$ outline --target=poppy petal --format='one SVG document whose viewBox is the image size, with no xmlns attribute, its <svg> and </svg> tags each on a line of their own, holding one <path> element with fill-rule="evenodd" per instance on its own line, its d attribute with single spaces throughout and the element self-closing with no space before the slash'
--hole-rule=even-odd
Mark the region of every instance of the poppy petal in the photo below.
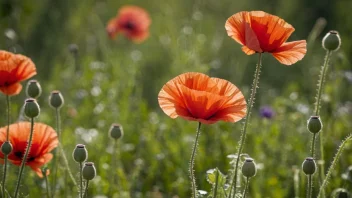
<svg viewBox="0 0 352 198">
<path fill-rule="evenodd" d="M 113 39 L 117 36 L 118 32 L 116 26 L 117 20 L 116 18 L 112 18 L 114 19 L 109 20 L 107 25 L 106 30 L 108 34 L 108 36 L 112 39 Z"/>
<path fill-rule="evenodd" d="M 246 14 L 247 16 L 248 12 L 240 12 L 238 13 L 237 13 L 228 18 L 225 24 L 225 28 L 227 32 L 227 34 L 237 42 L 242 45 L 245 45 L 245 24 L 249 21 L 247 20 L 246 19 Z"/>
<path fill-rule="evenodd" d="M 299 40 L 301 41 L 297 41 L 289 42 L 285 43 L 273 52 L 272 55 L 281 63 L 287 65 L 291 65 L 302 59 L 305 55 L 307 50 L 306 47 L 306 41 L 304 40 Z"/>
<path fill-rule="evenodd" d="M 252 55 L 253 54 L 257 52 L 253 50 L 248 48 L 247 46 L 242 46 L 242 51 L 248 55 Z"/>
<path fill-rule="evenodd" d="M 14 84 L 13 84 L 9 86 L 0 86 L 0 91 L 6 95 L 13 96 L 11 95 L 16 95 L 20 93 L 22 89 L 22 85 L 20 83 L 16 83 Z"/>
<path fill-rule="evenodd" d="M 282 19 L 277 16 L 266 13 L 262 11 L 250 11 L 250 23 L 251 27 L 257 36 L 260 44 L 261 49 L 266 52 L 270 52 L 281 46 L 289 37 L 293 33 L 295 29 L 289 24 Z"/>
<path fill-rule="evenodd" d="M 251 28 L 249 24 L 250 23 L 245 23 L 245 46 L 247 47 L 253 51 L 258 52 L 263 52 L 263 50 L 261 49 L 259 41 L 257 36 L 256 35 L 256 34 Z"/>
</svg>

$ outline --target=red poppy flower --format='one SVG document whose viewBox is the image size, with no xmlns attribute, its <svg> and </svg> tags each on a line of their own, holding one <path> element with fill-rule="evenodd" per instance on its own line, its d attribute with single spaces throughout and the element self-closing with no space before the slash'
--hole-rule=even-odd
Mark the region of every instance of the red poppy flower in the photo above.
<svg viewBox="0 0 352 198">
<path fill-rule="evenodd" d="M 28 79 L 35 75 L 36 75 L 36 68 L 34 64 L 31 59 L 23 55 L 15 54 L 5 51 L 0 51 L 0 91 L 7 95 L 15 95 L 19 94 L 22 89 L 20 82 Z"/>
<path fill-rule="evenodd" d="M 129 39 L 136 42 L 141 42 L 145 40 L 149 35 L 149 27 L 151 23 L 151 20 L 148 13 L 142 8 L 135 6 L 123 6 L 119 11 L 117 16 L 109 21 L 107 25 L 106 29 L 110 38 L 115 38 L 118 33 L 122 33 Z"/>
<path fill-rule="evenodd" d="M 289 24 L 279 17 L 260 11 L 252 11 L 250 12 L 244 11 L 235 14 L 228 18 L 225 25 L 225 29 L 227 30 L 227 34 L 243 46 L 242 49 L 248 56 L 257 52 L 261 53 L 266 52 L 270 53 L 281 63 L 287 65 L 293 64 L 302 59 L 306 53 L 306 41 L 302 40 L 290 42 L 285 42 L 295 30 L 292 25 Z"/>
<path fill-rule="evenodd" d="M 219 78 L 211 78 L 205 74 L 193 72 L 189 72 L 180 75 L 167 82 L 162 88 L 158 96 L 159 105 L 166 114 L 172 118 L 181 117 L 188 120 L 198 121 L 205 124 L 211 124 L 221 120 L 228 122 L 237 122 L 245 116 L 246 112 L 246 102 L 244 96 L 238 88 L 230 82 Z"/>
<path fill-rule="evenodd" d="M 46 164 L 51 160 L 54 155 L 49 152 L 59 145 L 57 134 L 54 129 L 47 125 L 40 123 L 34 123 L 34 129 L 32 145 L 25 165 L 29 166 L 33 170 L 41 177 L 43 176 L 40 167 Z M 8 157 L 8 158 L 11 163 L 15 165 L 20 166 L 23 155 L 24 157 L 25 150 L 27 146 L 30 133 L 30 129 L 31 125 L 30 122 L 19 122 L 11 125 L 10 126 L 9 140 L 14 148 Z M 7 127 L 2 127 L 0 130 L 0 144 L 1 146 L 5 140 L 6 142 L 6 131 Z M 4 159 L 4 155 L 0 151 L 0 158 Z"/>
</svg>

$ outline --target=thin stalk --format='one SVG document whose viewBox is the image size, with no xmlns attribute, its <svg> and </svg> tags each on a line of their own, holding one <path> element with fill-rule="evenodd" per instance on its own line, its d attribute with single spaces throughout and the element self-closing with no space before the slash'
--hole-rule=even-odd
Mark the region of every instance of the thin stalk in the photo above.
<svg viewBox="0 0 352 198">
<path fill-rule="evenodd" d="M 315 115 L 318 116 L 319 116 L 321 105 L 321 97 L 324 85 L 326 74 L 328 68 L 330 57 L 332 53 L 332 51 L 327 50 L 324 60 L 324 63 L 321 69 L 320 78 L 318 84 L 318 88 L 316 97 L 315 108 Z M 323 134 L 321 130 L 319 135 L 320 151 L 320 157 L 323 162 L 324 162 L 324 149 L 323 142 L 324 144 Z M 325 179 L 325 170 L 324 164 L 326 163 L 321 163 L 320 168 L 320 182 L 324 181 Z M 325 191 L 323 191 L 323 195 L 325 198 Z"/>
<path fill-rule="evenodd" d="M 231 197 L 232 189 L 234 189 L 234 191 L 233 198 L 235 197 L 237 189 L 236 190 L 237 185 L 238 165 L 239 167 L 240 156 L 243 150 L 244 142 L 245 144 L 246 134 L 247 128 L 250 116 L 251 110 L 253 106 L 255 98 L 256 90 L 258 86 L 259 82 L 260 71 L 262 63 L 261 64 L 262 58 L 262 53 L 259 53 L 258 62 L 256 66 L 256 69 L 252 87 L 252 91 L 250 97 L 249 103 L 247 107 L 246 117 L 245 118 L 243 127 L 240 139 L 235 166 L 235 172 L 232 181 L 229 197 Z"/>
<path fill-rule="evenodd" d="M 219 171 L 220 170 L 216 169 L 216 178 L 214 191 L 213 196 L 213 198 L 216 198 L 217 194 L 218 182 L 219 175 Z"/>
<path fill-rule="evenodd" d="M 89 197 L 88 196 L 88 190 L 89 184 L 89 180 L 86 180 L 85 190 L 84 197 L 85 198 Z"/>
<path fill-rule="evenodd" d="M 80 179 L 80 197 L 83 198 L 84 191 L 83 188 L 83 178 L 82 173 L 83 167 L 82 166 L 82 162 L 79 162 L 79 167 L 80 171 L 79 169 Z"/>
<path fill-rule="evenodd" d="M 2 185 L 1 187 L 2 197 L 5 197 L 5 187 L 6 183 L 7 167 L 8 159 L 8 155 L 4 155 L 4 159 L 3 172 Z M 10 96 L 6 95 L 7 112 L 7 128 L 6 137 L 6 141 L 9 141 L 9 137 L 10 115 Z"/>
<path fill-rule="evenodd" d="M 200 134 L 201 121 L 200 123 L 199 121 L 198 125 L 196 137 L 193 147 L 193 149 L 190 161 L 189 168 L 191 182 L 192 188 L 192 198 L 194 198 L 198 197 L 197 190 L 197 188 L 194 173 L 194 159 L 195 157 L 198 144 L 198 141 Z"/>
<path fill-rule="evenodd" d="M 317 198 L 321 198 L 319 197 L 326 191 L 324 191 L 328 183 L 328 181 L 332 173 L 335 168 L 336 164 L 337 166 L 337 161 L 338 161 L 342 153 L 344 148 L 346 145 L 346 143 L 352 139 L 352 134 L 350 134 L 341 144 L 332 163 L 328 170 L 326 177 L 323 182 L 320 188 Z"/>
<path fill-rule="evenodd" d="M 311 145 L 311 157 L 313 157 L 314 159 L 315 155 L 315 145 L 316 133 L 313 133 Z"/>
<path fill-rule="evenodd" d="M 53 173 L 54 171 L 53 178 L 52 188 L 53 190 L 53 195 L 55 195 L 56 185 L 57 176 L 58 168 L 59 158 L 60 154 L 57 149 L 55 149 L 55 153 L 54 158 L 56 158 L 52 161 L 54 161 L 53 168 Z M 55 109 L 56 121 L 56 130 L 58 137 L 59 142 L 61 142 L 61 124 L 60 113 L 60 109 L 58 108 Z"/>
<path fill-rule="evenodd" d="M 71 179 L 75 186 L 78 186 L 76 181 L 70 169 L 69 164 L 63 149 L 61 144 L 59 141 L 59 145 L 58 147 L 61 155 L 59 156 L 62 156 L 64 164 L 65 164 L 65 167 Z"/>
<path fill-rule="evenodd" d="M 112 165 L 113 174 L 111 178 L 111 183 L 113 186 L 117 186 L 118 194 L 119 192 L 119 185 L 115 182 L 117 182 L 116 167 L 118 166 L 117 163 L 117 155 L 118 147 L 117 149 L 118 143 L 117 145 L 117 140 L 114 140 L 113 145 L 112 160 L 111 167 Z M 114 192 L 113 193 L 113 188 L 110 188 L 109 191 L 109 195 L 112 196 Z"/>
<path fill-rule="evenodd" d="M 247 191 L 249 184 L 249 177 L 246 177 L 246 181 L 245 186 L 242 197 L 243 198 L 247 197 L 246 196 Z"/>
<path fill-rule="evenodd" d="M 43 173 L 43 175 L 45 180 L 46 186 L 47 198 L 50 198 L 51 197 L 50 186 L 47 175 L 45 174 L 47 173 Z"/>
<path fill-rule="evenodd" d="M 17 182 L 15 191 L 14 198 L 16 198 L 18 197 L 19 189 L 20 184 L 24 168 L 31 146 L 33 137 L 33 135 L 34 129 L 33 131 L 34 125 L 34 118 L 31 118 L 31 123 L 30 134 L 28 144 L 26 149 L 25 154 L 22 160 L 19 173 Z"/>
<path fill-rule="evenodd" d="M 312 196 L 312 175 L 309 175 L 307 176 L 308 180 L 308 185 L 307 194 L 307 198 L 311 198 Z"/>
</svg>

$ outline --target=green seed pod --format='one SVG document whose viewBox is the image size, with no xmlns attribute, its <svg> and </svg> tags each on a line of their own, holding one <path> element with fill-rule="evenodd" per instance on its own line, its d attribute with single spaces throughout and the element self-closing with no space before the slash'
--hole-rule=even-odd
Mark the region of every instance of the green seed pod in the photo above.
<svg viewBox="0 0 352 198">
<path fill-rule="evenodd" d="M 54 90 L 56 91 L 52 91 L 49 97 L 49 102 L 50 106 L 56 109 L 56 108 L 58 109 L 62 107 L 64 103 L 64 99 L 60 91 Z"/>
<path fill-rule="evenodd" d="M 96 169 L 93 162 L 86 162 L 83 168 L 82 173 L 83 178 L 87 180 L 91 180 L 95 178 L 96 174 Z"/>
<path fill-rule="evenodd" d="M 42 93 L 42 89 L 41 86 L 37 80 L 31 80 L 27 83 L 26 92 L 26 93 L 28 97 L 37 99 L 41 94 Z"/>
<path fill-rule="evenodd" d="M 1 152 L 5 155 L 8 155 L 12 152 L 13 148 L 12 144 L 8 141 L 6 141 L 2 144 L 1 148 Z"/>
<path fill-rule="evenodd" d="M 329 31 L 324 37 L 322 41 L 322 45 L 325 50 L 332 51 L 336 51 L 340 48 L 341 42 L 341 40 L 338 32 L 333 30 L 331 31 Z"/>
<path fill-rule="evenodd" d="M 255 176 L 257 171 L 255 162 L 254 161 L 252 158 L 246 158 L 244 163 L 243 164 L 242 169 L 242 173 L 244 176 L 249 178 Z"/>
<path fill-rule="evenodd" d="M 33 118 L 37 117 L 40 113 L 40 108 L 36 100 L 32 98 L 30 98 L 25 100 L 24 111 L 25 115 L 29 118 Z"/>
<path fill-rule="evenodd" d="M 88 156 L 88 153 L 85 147 L 85 145 L 81 144 L 77 144 L 76 147 L 73 152 L 73 158 L 76 162 L 81 163 L 87 160 Z"/>
<path fill-rule="evenodd" d="M 335 198 L 349 198 L 350 196 L 349 192 L 345 189 L 341 188 L 337 188 L 339 189 L 335 189 L 332 194 L 332 197 Z"/>
<path fill-rule="evenodd" d="M 110 128 L 109 133 L 110 137 L 116 140 L 121 138 L 123 135 L 123 129 L 121 125 L 119 124 L 112 124 L 112 126 Z"/>
<path fill-rule="evenodd" d="M 315 173 L 316 169 L 316 165 L 315 160 L 311 157 L 307 157 L 303 163 L 302 164 L 302 168 L 303 172 L 307 175 L 313 175 Z"/>
<path fill-rule="evenodd" d="M 307 127 L 310 132 L 315 134 L 316 133 L 320 132 L 323 126 L 319 116 L 311 116 L 309 120 L 307 122 Z"/>
</svg>

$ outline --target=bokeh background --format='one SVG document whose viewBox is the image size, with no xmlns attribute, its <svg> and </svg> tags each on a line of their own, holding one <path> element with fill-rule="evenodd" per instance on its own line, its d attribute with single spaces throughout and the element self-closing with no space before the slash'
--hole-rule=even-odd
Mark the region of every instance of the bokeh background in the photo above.
<svg viewBox="0 0 352 198">
<path fill-rule="evenodd" d="M 167 1 L 155 0 L 142 1 L 130 0 L 119 1 L 113 0 L 0 0 L 0 48 L 31 57 L 37 67 L 38 73 L 35 79 L 39 80 L 43 88 L 43 96 L 38 99 L 42 110 L 38 121 L 55 126 L 54 111 L 48 106 L 48 95 L 53 90 L 60 90 L 65 98 L 65 105 L 62 111 L 63 144 L 69 158 L 76 143 L 86 144 L 89 154 L 89 161 L 94 161 L 99 175 L 90 183 L 90 196 L 123 197 L 190 197 L 190 187 L 188 172 L 188 164 L 197 123 L 167 117 L 158 106 L 157 95 L 164 83 L 179 74 L 191 71 L 203 72 L 209 75 L 226 79 L 237 85 L 248 99 L 257 59 L 256 55 L 248 56 L 240 50 L 240 45 L 227 36 L 224 25 L 227 18 L 237 12 L 247 10 L 262 10 L 281 17 L 294 26 L 296 30 L 288 40 L 308 39 L 308 51 L 304 59 L 296 64 L 288 67 L 280 64 L 269 54 L 264 55 L 260 84 L 248 131 L 248 139 L 243 151 L 255 159 L 260 168 L 250 187 L 250 197 L 304 197 L 306 178 L 300 170 L 301 163 L 308 156 L 311 136 L 306 128 L 306 122 L 313 111 L 319 72 L 325 53 L 321 46 L 321 38 L 331 29 L 338 30 L 343 41 L 341 49 L 333 54 L 324 90 L 321 117 L 324 124 L 325 150 L 325 165 L 327 169 L 341 141 L 352 131 L 352 65 L 352 24 L 350 11 L 352 0 L 328 1 L 284 0 L 250 0 L 246 1 L 234 0 L 171 0 Z M 216 167 L 226 175 L 231 168 L 229 155 L 235 153 L 241 127 L 240 123 L 222 123 L 203 126 L 195 168 L 199 189 L 210 192 L 211 186 L 206 179 L 206 171 Z M 105 29 L 108 20 L 116 15 L 118 9 L 124 5 L 136 5 L 146 9 L 151 17 L 150 37 L 142 44 L 136 44 L 119 35 L 115 40 L 109 39 Z M 352 162 L 352 148 L 348 145 L 328 186 L 328 193 L 339 186 L 352 190 L 351 182 L 340 177 Z M 45 194 L 43 181 L 28 170 L 22 191 L 29 193 L 29 197 L 38 197 Z M 111 123 L 123 124 L 125 135 L 118 143 L 118 166 L 112 166 L 111 155 L 114 149 L 113 142 L 107 135 Z M 75 196 L 76 191 L 62 169 L 56 195 L 63 197 Z M 12 119 L 14 123 L 20 116 L 20 109 L 26 96 L 23 90 L 20 95 L 12 98 Z M 267 105 L 276 113 L 269 119 L 261 117 L 259 109 Z M 2 116 L 0 123 L 6 125 L 5 108 L 1 108 Z M 70 159 L 70 167 L 78 173 L 78 165 Z M 299 188 L 300 194 L 294 193 L 294 177 Z M 5 107 L 5 97 L 0 95 L 0 104 Z M 110 178 L 116 173 L 116 183 L 112 184 Z M 15 175 L 18 168 L 12 166 L 10 171 Z M 15 184 L 15 177 L 10 176 L 9 182 Z M 319 183 L 316 179 L 314 191 L 318 190 Z M 78 46 L 78 52 L 72 51 L 74 45 Z"/>
</svg>

